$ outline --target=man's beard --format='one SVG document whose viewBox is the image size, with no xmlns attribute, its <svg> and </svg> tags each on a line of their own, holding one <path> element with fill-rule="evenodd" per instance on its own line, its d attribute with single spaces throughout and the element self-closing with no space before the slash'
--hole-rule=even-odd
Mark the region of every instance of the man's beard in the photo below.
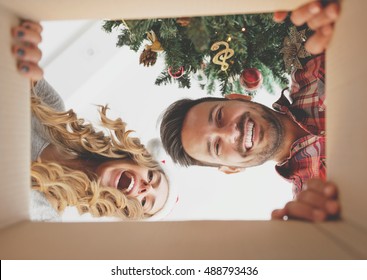
<svg viewBox="0 0 367 280">
<path fill-rule="evenodd" d="M 282 125 L 280 121 L 270 109 L 260 104 L 262 108 L 262 112 L 261 117 L 269 124 L 268 133 L 268 142 L 267 144 L 260 153 L 256 154 L 256 161 L 253 162 L 247 167 L 260 165 L 271 159 L 278 150 L 281 145 L 284 135 L 284 130 Z M 244 128 L 246 119 L 249 117 L 249 113 L 245 112 L 240 118 L 237 124 L 237 128 L 239 129 L 240 133 L 236 147 L 237 152 L 244 158 L 248 157 L 247 156 L 247 152 L 244 148 Z M 263 141 L 264 135 L 264 131 L 260 129 L 259 124 L 257 123 L 259 131 L 259 142 Z"/>
</svg>

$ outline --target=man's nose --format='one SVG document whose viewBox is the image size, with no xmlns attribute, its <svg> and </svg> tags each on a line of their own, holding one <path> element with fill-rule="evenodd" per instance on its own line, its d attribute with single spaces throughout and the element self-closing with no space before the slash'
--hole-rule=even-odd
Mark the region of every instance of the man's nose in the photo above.
<svg viewBox="0 0 367 280">
<path fill-rule="evenodd" d="M 231 145 L 236 144 L 240 135 L 240 133 L 237 127 L 237 125 L 236 123 L 232 123 L 220 128 L 218 128 L 218 137 L 219 135 L 222 139 L 224 141 Z"/>
</svg>

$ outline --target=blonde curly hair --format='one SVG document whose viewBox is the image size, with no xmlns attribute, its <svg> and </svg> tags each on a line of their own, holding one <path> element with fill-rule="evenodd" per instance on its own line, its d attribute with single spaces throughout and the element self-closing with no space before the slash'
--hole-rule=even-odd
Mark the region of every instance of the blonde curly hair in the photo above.
<svg viewBox="0 0 367 280">
<path fill-rule="evenodd" d="M 44 103 L 35 95 L 31 93 L 31 106 L 32 114 L 42 123 L 51 143 L 70 157 L 74 158 L 98 160 L 102 162 L 113 159 L 128 159 L 141 166 L 164 173 L 156 161 L 151 156 L 137 138 L 130 136 L 132 130 L 126 130 L 126 124 L 121 119 L 111 120 L 106 115 L 108 106 L 99 106 L 99 110 L 102 126 L 109 130 L 109 137 L 101 131 L 96 131 L 92 125 L 77 117 L 76 113 L 72 110 L 60 112 L 54 110 Z M 142 206 L 137 199 L 125 196 L 122 192 L 114 188 L 102 186 L 96 175 L 91 172 L 86 173 L 68 168 L 54 162 L 42 162 L 38 160 L 31 164 L 32 189 L 42 192 L 54 208 L 61 213 L 68 206 L 76 206 L 80 214 L 89 213 L 95 217 L 108 216 L 115 216 L 124 219 L 139 219 L 144 218 Z"/>
</svg>

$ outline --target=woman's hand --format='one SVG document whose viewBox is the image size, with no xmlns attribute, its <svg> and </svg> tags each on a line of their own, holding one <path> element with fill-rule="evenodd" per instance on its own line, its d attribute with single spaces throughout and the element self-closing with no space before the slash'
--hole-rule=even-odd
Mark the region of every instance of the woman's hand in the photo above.
<svg viewBox="0 0 367 280">
<path fill-rule="evenodd" d="M 308 3 L 292 11 L 290 19 L 295 25 L 299 26 L 307 23 L 310 29 L 314 30 L 315 32 L 307 41 L 305 45 L 306 50 L 313 54 L 318 54 L 323 52 L 327 47 L 332 37 L 334 29 L 334 24 L 339 16 L 340 10 L 340 6 L 337 2 L 330 3 L 324 7 L 321 4 L 319 0 L 314 2 Z M 288 12 L 279 11 L 274 13 L 273 19 L 277 22 L 282 22 L 287 16 Z"/>
<path fill-rule="evenodd" d="M 20 74 L 26 77 L 35 81 L 42 79 L 43 75 L 43 70 L 39 67 L 38 63 L 41 59 L 42 53 L 38 46 L 42 39 L 41 35 L 42 27 L 39 23 L 30 21 L 22 21 L 21 24 L 11 29 L 11 33 L 13 38 L 12 51 L 13 56 L 16 58 L 17 64 L 17 68 Z"/>
<path fill-rule="evenodd" d="M 295 200 L 287 203 L 284 208 L 274 210 L 272 213 L 272 220 L 283 219 L 297 219 L 315 222 L 339 218 L 341 206 L 338 197 L 338 190 L 335 184 L 317 179 L 312 179 L 307 182 L 307 188 L 301 192 L 296 196 Z"/>
</svg>

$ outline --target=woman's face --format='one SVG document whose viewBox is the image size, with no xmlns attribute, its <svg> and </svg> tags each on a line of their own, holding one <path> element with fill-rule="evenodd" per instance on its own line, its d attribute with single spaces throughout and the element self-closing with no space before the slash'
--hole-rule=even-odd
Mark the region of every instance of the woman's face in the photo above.
<svg viewBox="0 0 367 280">
<path fill-rule="evenodd" d="M 161 172 L 137 165 L 133 161 L 125 159 L 119 160 L 112 160 L 104 162 L 97 167 L 96 172 L 101 181 L 102 185 L 115 188 L 121 191 L 129 197 L 133 197 L 137 199 L 141 202 L 145 214 L 153 215 L 163 207 L 167 199 L 169 190 L 168 187 L 168 182 L 165 176 Z"/>
</svg>

